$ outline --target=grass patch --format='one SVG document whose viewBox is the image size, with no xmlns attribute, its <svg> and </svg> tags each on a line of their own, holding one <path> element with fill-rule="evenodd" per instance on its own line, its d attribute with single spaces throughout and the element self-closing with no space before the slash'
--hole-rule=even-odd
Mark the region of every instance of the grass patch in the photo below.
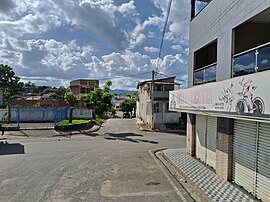
<svg viewBox="0 0 270 202">
<path fill-rule="evenodd" d="M 72 124 L 71 122 L 70 124 L 68 119 L 65 119 L 63 120 L 58 123 L 57 122 L 57 126 L 62 126 L 75 125 L 87 123 L 92 122 L 89 120 L 75 120 L 77 119 L 72 120 Z"/>
<path fill-rule="evenodd" d="M 104 121 L 103 119 L 94 119 L 96 120 L 91 120 L 90 122 L 96 125 L 101 125 L 105 122 Z"/>
</svg>

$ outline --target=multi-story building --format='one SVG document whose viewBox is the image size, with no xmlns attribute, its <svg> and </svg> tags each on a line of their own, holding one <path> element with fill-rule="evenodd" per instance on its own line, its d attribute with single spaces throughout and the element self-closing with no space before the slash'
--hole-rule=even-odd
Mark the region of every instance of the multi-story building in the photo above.
<svg viewBox="0 0 270 202">
<path fill-rule="evenodd" d="M 75 96 L 79 96 L 81 94 L 86 94 L 90 92 L 95 90 L 95 89 L 99 87 L 99 80 L 91 80 L 83 79 L 79 79 L 70 82 L 70 90 Z"/>
<path fill-rule="evenodd" d="M 189 68 L 188 75 L 189 88 L 170 92 L 170 110 L 188 113 L 187 136 L 187 152 L 215 169 L 216 174 L 226 180 L 232 181 L 241 186 L 258 198 L 264 201 L 270 201 L 270 95 L 269 91 L 270 85 L 270 0 L 228 0 L 224 1 L 216 0 L 191 0 L 192 19 L 190 23 L 189 54 Z M 200 7 L 203 3 L 205 7 L 196 14 L 196 4 Z"/>
<path fill-rule="evenodd" d="M 142 119 L 145 124 L 150 128 L 158 128 L 161 124 L 172 123 L 179 123 L 179 113 L 174 112 L 169 110 L 169 91 L 174 90 L 174 86 L 177 84 L 174 81 L 175 77 L 168 78 L 162 79 L 157 79 L 153 81 L 154 86 L 153 95 L 154 99 L 152 104 L 151 99 L 151 88 L 152 82 L 151 80 L 139 82 L 137 86 L 138 92 L 138 98 L 136 110 L 136 116 Z M 153 103 L 153 108 L 152 106 Z"/>
</svg>

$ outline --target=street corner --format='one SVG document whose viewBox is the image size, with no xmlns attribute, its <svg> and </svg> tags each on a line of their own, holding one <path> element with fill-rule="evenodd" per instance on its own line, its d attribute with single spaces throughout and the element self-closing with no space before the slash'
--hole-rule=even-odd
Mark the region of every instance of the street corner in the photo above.
<svg viewBox="0 0 270 202">
<path fill-rule="evenodd" d="M 95 137 L 99 134 L 95 133 L 96 132 L 101 128 L 101 125 L 94 125 L 93 127 L 87 130 L 79 130 L 73 131 L 69 130 L 65 131 L 56 131 L 57 135 L 55 135 L 55 137 L 60 136 L 71 138 L 80 138 L 85 137 L 83 138 L 91 137 Z"/>
<path fill-rule="evenodd" d="M 0 140 L 3 141 L 1 140 L 6 140 L 19 139 L 28 138 L 29 136 L 24 133 L 20 131 L 5 131 L 4 135 L 0 136 Z"/>
</svg>

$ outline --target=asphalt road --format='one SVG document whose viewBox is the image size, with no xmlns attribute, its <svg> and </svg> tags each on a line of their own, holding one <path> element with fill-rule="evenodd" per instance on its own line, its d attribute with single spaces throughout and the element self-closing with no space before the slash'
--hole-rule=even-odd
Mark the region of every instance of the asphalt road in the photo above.
<svg viewBox="0 0 270 202">
<path fill-rule="evenodd" d="M 181 136 L 176 134 L 171 134 L 152 132 L 141 132 L 133 119 L 114 118 L 105 123 L 99 131 L 91 135 L 77 135 L 70 138 L 29 138 L 10 140 L 5 144 L 0 144 L 0 201 L 89 201 L 93 202 L 108 201 L 115 201 L 119 202 L 126 201 L 161 202 L 166 201 L 191 201 L 190 197 L 175 180 L 170 175 L 158 160 L 148 151 L 164 147 L 173 148 L 185 147 L 185 136 Z"/>
</svg>

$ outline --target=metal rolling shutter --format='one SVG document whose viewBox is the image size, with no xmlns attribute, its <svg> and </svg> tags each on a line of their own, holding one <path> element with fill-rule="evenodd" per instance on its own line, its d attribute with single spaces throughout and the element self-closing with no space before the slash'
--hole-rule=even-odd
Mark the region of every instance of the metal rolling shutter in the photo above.
<svg viewBox="0 0 270 202">
<path fill-rule="evenodd" d="M 257 187 L 256 185 L 257 198 L 258 198 L 264 201 L 270 201 L 270 124 L 263 123 L 259 123 L 259 132 L 258 149 L 258 153 L 257 174 Z"/>
<path fill-rule="evenodd" d="M 196 157 L 200 159 L 202 161 L 206 163 L 206 131 L 207 117 L 202 115 L 196 115 Z"/>
<path fill-rule="evenodd" d="M 235 183 L 241 186 L 248 191 L 254 194 L 255 181 L 256 149 L 257 122 L 246 121 L 238 120 L 234 120 L 234 130 L 233 153 L 233 161 L 232 178 Z"/>
<path fill-rule="evenodd" d="M 216 144 L 217 126 L 217 117 L 212 117 L 208 116 L 207 121 L 207 136 L 206 140 L 207 152 L 206 156 L 207 156 L 206 162 L 207 164 L 215 169 L 216 167 Z"/>
</svg>

